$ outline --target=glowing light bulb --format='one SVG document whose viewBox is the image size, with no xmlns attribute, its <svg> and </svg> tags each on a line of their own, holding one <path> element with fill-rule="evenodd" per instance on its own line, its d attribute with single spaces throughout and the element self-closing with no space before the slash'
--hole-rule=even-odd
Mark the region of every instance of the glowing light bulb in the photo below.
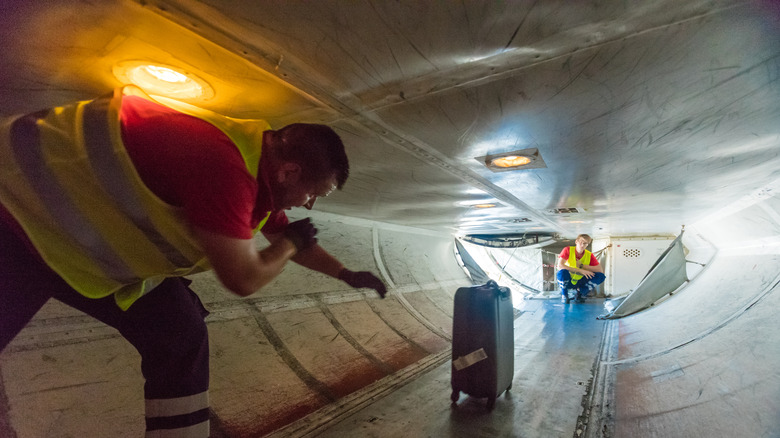
<svg viewBox="0 0 780 438">
<path fill-rule="evenodd" d="M 145 61 L 124 61 L 113 68 L 115 77 L 125 84 L 134 84 L 149 94 L 182 99 L 208 99 L 214 96 L 214 91 L 208 83 L 194 74 L 187 72 L 176 67 L 160 64 L 151 64 Z"/>
<path fill-rule="evenodd" d="M 139 67 L 145 70 L 151 75 L 156 78 L 163 81 L 173 83 L 184 83 L 191 80 L 187 76 L 183 74 L 173 70 L 166 67 L 157 66 L 153 65 L 147 65 L 149 66 Z"/>
<path fill-rule="evenodd" d="M 527 164 L 531 162 L 531 158 L 526 156 L 510 155 L 497 158 L 492 160 L 491 164 L 495 166 L 504 168 L 517 167 Z"/>
</svg>

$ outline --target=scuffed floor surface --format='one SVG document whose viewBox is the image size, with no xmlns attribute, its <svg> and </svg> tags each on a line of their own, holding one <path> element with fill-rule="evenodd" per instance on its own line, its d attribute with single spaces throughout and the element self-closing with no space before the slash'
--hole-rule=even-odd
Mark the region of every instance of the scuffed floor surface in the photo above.
<svg viewBox="0 0 780 438">
<path fill-rule="evenodd" d="M 515 320 L 515 372 L 512 391 L 498 398 L 493 412 L 487 411 L 484 399 L 475 399 L 462 394 L 456 408 L 450 405 L 450 365 L 449 360 L 400 389 L 336 424 L 311 436 L 338 438 L 347 437 L 548 437 L 576 437 L 577 421 L 583 410 L 582 403 L 592 376 L 591 371 L 599 351 L 605 321 L 596 320 L 596 316 L 603 312 L 602 300 L 590 300 L 583 304 L 561 304 L 555 301 L 534 301 L 523 302 L 523 313 Z"/>
</svg>

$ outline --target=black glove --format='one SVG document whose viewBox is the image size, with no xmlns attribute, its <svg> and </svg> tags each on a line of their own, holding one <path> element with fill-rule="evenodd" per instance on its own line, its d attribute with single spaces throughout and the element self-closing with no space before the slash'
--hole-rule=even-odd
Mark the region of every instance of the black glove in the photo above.
<svg viewBox="0 0 780 438">
<path fill-rule="evenodd" d="M 297 251 L 302 251 L 312 246 L 317 243 L 317 239 L 315 237 L 317 230 L 311 222 L 311 218 L 306 218 L 288 224 L 284 232 L 284 237 L 290 240 L 295 246 Z"/>
<path fill-rule="evenodd" d="M 385 285 L 380 279 L 370 272 L 366 271 L 355 272 L 344 268 L 339 273 L 338 278 L 354 288 L 370 288 L 376 290 L 382 299 L 385 297 L 387 290 Z"/>
</svg>

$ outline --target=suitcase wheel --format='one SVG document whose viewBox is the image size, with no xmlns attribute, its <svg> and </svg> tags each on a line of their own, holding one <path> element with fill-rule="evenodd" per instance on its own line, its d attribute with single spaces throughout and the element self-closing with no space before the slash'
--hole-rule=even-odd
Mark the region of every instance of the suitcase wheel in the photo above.
<svg viewBox="0 0 780 438">
<path fill-rule="evenodd" d="M 491 411 L 492 411 L 495 405 L 496 398 L 494 397 L 489 397 L 487 403 L 487 409 Z"/>
<path fill-rule="evenodd" d="M 453 390 L 452 395 L 451 393 L 451 398 L 453 405 L 457 405 L 456 404 L 459 399 L 460 395 L 460 391 L 458 390 Z"/>
</svg>

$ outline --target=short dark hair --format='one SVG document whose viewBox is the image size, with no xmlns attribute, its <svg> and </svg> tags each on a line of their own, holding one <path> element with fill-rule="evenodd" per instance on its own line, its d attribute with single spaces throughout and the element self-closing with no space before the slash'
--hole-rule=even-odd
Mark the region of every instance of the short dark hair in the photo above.
<svg viewBox="0 0 780 438">
<path fill-rule="evenodd" d="M 575 240 L 575 241 L 582 238 L 588 240 L 588 244 L 590 244 L 591 243 L 593 239 L 587 234 L 579 234 Z"/>
<path fill-rule="evenodd" d="M 300 165 L 303 171 L 304 178 L 311 181 L 335 175 L 338 189 L 342 188 L 349 175 L 349 163 L 342 140 L 334 130 L 326 125 L 301 123 L 295 123 L 286 126 L 274 132 L 275 145 L 274 149 L 276 158 L 283 161 L 292 162 Z"/>
</svg>

